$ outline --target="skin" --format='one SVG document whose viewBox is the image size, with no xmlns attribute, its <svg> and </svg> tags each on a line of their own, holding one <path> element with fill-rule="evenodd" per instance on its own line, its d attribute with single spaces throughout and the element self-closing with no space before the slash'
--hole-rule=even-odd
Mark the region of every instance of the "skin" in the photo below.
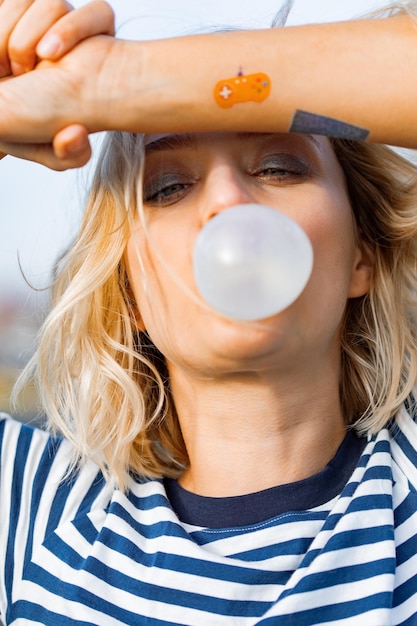
<svg viewBox="0 0 417 626">
<path fill-rule="evenodd" d="M 126 254 L 131 285 L 138 307 L 138 325 L 147 331 L 167 360 L 173 394 L 191 464 L 179 482 L 194 493 L 211 496 L 239 495 L 302 479 L 319 471 L 330 461 L 346 433 L 338 395 L 340 331 L 347 300 L 367 293 L 372 275 L 372 262 L 357 235 L 340 167 L 326 138 L 291 134 L 214 133 L 205 135 L 148 137 L 144 185 L 145 215 L 149 239 L 138 218 Z M 312 243 L 315 257 L 311 279 L 301 296 L 286 310 L 255 325 L 228 320 L 200 304 L 177 285 L 176 277 L 197 296 L 192 274 L 191 252 L 198 232 L 207 221 L 232 205 L 251 202 L 266 204 L 289 215 L 306 231 Z M 143 272 L 136 251 L 142 255 Z"/>
</svg>

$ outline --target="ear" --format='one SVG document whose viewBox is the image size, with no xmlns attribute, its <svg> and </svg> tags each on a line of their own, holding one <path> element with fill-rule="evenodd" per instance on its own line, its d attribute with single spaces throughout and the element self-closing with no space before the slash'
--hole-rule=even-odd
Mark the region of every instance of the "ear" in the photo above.
<svg viewBox="0 0 417 626">
<path fill-rule="evenodd" d="M 369 292 L 374 271 L 375 259 L 375 255 L 370 245 L 362 240 L 359 240 L 355 251 L 351 277 L 348 294 L 348 298 L 356 298 L 364 295 Z"/>
</svg>

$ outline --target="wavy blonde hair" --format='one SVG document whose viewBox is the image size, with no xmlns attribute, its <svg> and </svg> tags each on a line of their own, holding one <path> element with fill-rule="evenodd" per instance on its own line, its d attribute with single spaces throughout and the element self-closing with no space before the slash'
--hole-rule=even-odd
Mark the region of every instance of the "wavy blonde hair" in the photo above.
<svg viewBox="0 0 417 626">
<path fill-rule="evenodd" d="M 52 309 L 41 330 L 38 349 L 17 383 L 15 396 L 29 380 L 34 380 L 48 427 L 71 441 L 74 447 L 73 467 L 90 458 L 100 467 L 108 479 L 113 479 L 120 488 L 126 488 L 128 473 L 134 471 L 143 476 L 177 476 L 187 463 L 182 436 L 171 398 L 164 359 L 146 334 L 136 331 L 134 305 L 128 281 L 124 257 L 132 221 L 137 214 L 137 195 L 142 157 L 142 136 L 126 133 L 109 133 L 102 149 L 92 184 L 79 234 L 73 245 L 60 260 L 52 292 Z"/>
<path fill-rule="evenodd" d="M 74 467 L 81 461 L 92 459 L 110 480 L 124 490 L 131 472 L 144 477 L 178 476 L 187 465 L 188 459 L 172 397 L 164 358 L 146 334 L 137 331 L 133 302 L 124 259 L 131 221 L 137 212 L 138 178 L 142 161 L 142 138 L 138 135 L 117 132 L 108 134 L 100 156 L 80 231 L 75 243 L 60 262 L 53 288 L 53 308 L 41 331 L 38 350 L 22 374 L 17 390 L 31 379 L 35 380 L 50 429 L 71 441 L 74 447 Z M 347 303 L 341 339 L 340 399 L 346 422 L 363 433 L 373 433 L 385 426 L 411 393 L 417 377 L 417 332 L 416 319 L 417 291 L 417 168 L 387 147 L 331 138 L 331 143 L 344 172 L 353 212 L 361 235 L 375 256 L 375 271 L 370 293 Z"/>
<path fill-rule="evenodd" d="M 342 360 L 340 382 L 340 398 L 346 421 L 362 433 L 374 433 L 386 425 L 412 391 L 417 377 L 417 167 L 387 147 L 331 138 L 332 146 L 344 172 L 350 201 L 360 235 L 372 252 L 374 259 L 374 271 L 370 291 L 364 297 L 348 300 L 342 334 Z"/>
</svg>

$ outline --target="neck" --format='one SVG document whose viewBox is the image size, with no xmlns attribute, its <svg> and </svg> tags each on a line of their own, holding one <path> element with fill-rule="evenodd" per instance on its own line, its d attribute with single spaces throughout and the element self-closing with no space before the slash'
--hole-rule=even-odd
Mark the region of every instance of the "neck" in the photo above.
<svg viewBox="0 0 417 626">
<path fill-rule="evenodd" d="M 195 379 L 175 368 L 170 374 L 173 393 L 190 464 L 180 479 L 180 484 L 185 488 L 200 495 L 216 497 L 239 495 L 258 491 L 277 485 L 298 481 L 313 475 L 323 469 L 334 455 L 346 432 L 339 402 L 337 372 L 327 372 L 325 376 L 314 375 L 313 379 L 282 380 L 271 374 L 248 374 L 216 380 Z"/>
</svg>

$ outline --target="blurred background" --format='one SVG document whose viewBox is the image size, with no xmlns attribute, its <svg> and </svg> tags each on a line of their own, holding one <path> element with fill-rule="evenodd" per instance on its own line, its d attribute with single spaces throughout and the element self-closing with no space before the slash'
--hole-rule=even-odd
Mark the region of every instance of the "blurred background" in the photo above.
<svg viewBox="0 0 417 626">
<path fill-rule="evenodd" d="M 2 234 L 0 249 L 0 410 L 16 414 L 10 403 L 10 391 L 19 372 L 32 354 L 39 327 L 48 311 L 49 303 L 48 288 L 54 263 L 76 234 L 82 210 L 84 195 L 93 163 L 77 171 L 57 173 L 37 165 L 8 157 L 0 162 Z M 277 12 L 285 2 L 272 0 L 159 0 L 110 0 L 115 11 L 118 37 L 133 39 L 149 39 L 189 34 L 205 27 L 230 25 L 249 28 L 268 28 Z M 350 0 L 344 3 L 331 0 L 295 0 L 287 24 L 293 24 L 342 20 L 360 16 L 388 3 L 379 0 Z M 34 393 L 30 389 L 24 395 L 16 417 L 28 421 L 36 419 L 37 411 Z M 74 1 L 74 6 L 80 6 L 84 1 Z"/>
</svg>

